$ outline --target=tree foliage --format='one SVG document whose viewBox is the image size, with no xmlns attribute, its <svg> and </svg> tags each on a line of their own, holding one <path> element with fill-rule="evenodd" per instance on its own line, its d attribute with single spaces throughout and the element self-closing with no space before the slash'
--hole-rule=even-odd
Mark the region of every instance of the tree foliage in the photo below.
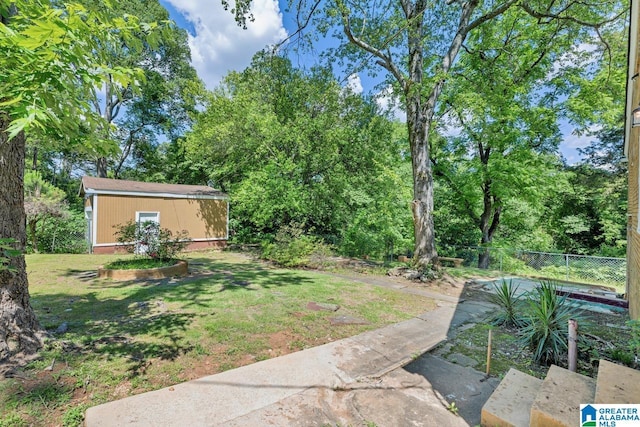
<svg viewBox="0 0 640 427">
<path fill-rule="evenodd" d="M 287 59 L 260 53 L 245 72 L 229 74 L 220 88 L 216 91 L 185 142 L 186 159 L 206 170 L 211 181 L 232 195 L 231 216 L 236 239 L 245 240 L 274 236 L 281 228 L 295 224 L 333 244 L 345 244 L 345 250 L 352 254 L 370 250 L 380 254 L 384 249 L 384 240 L 398 244 L 406 238 L 406 213 L 402 215 L 406 183 L 394 167 L 403 163 L 400 154 L 404 144 L 391 122 L 379 113 L 373 100 L 361 97 L 340 86 L 326 69 L 316 69 L 308 73 L 294 69 Z"/>
<path fill-rule="evenodd" d="M 466 216 L 478 231 L 476 243 L 486 247 L 493 244 L 494 236 L 498 234 L 506 209 L 517 202 L 541 210 L 559 174 L 559 162 L 554 158 L 561 138 L 558 125 L 560 109 L 556 99 L 554 81 L 562 79 L 564 71 L 552 72 L 560 58 L 568 56 L 577 39 L 560 35 L 569 30 L 563 21 L 556 22 L 549 28 L 530 21 L 528 14 L 514 8 L 495 18 L 492 26 L 483 26 L 471 35 L 463 47 L 467 54 L 460 58 L 453 71 L 458 78 L 449 84 L 443 94 L 441 108 L 444 123 L 450 125 L 441 132 L 451 132 L 451 128 L 459 134 L 433 139 L 432 158 L 437 176 L 449 190 L 454 200 L 452 208 L 460 215 Z M 479 268 L 488 268 L 488 250 L 479 256 Z"/>
<path fill-rule="evenodd" d="M 24 186 L 25 196 L 24 201 L 27 224 L 32 249 L 36 252 L 38 251 L 38 226 L 42 226 L 48 219 L 65 216 L 66 212 L 66 206 L 64 202 L 65 194 L 64 192 L 44 180 L 39 173 L 30 171 L 24 174 Z"/>
<path fill-rule="evenodd" d="M 135 16 L 141 21 L 158 23 L 158 29 L 150 38 L 142 31 L 133 33 L 129 40 L 108 40 L 98 45 L 110 66 L 140 69 L 145 76 L 137 88 L 112 78 L 105 80 L 101 86 L 95 87 L 90 96 L 92 109 L 103 118 L 106 124 L 95 133 L 87 134 L 84 139 L 96 139 L 110 142 L 111 151 L 95 151 L 89 155 L 95 162 L 97 175 L 105 177 L 109 172 L 114 178 L 127 171 L 127 166 L 133 165 L 155 146 L 159 135 L 172 138 L 184 131 L 190 123 L 190 116 L 195 110 L 197 98 L 204 89 L 191 64 L 186 31 L 177 27 L 169 18 L 168 12 L 157 1 L 127 0 L 113 0 L 105 7 L 101 1 L 82 0 L 87 7 L 103 9 L 115 20 L 120 16 Z M 131 167 L 128 172 L 135 174 L 136 167 Z"/>
<path fill-rule="evenodd" d="M 521 2 L 513 0 L 495 1 L 465 1 L 429 2 L 421 0 L 399 0 L 383 5 L 369 2 L 334 0 L 293 2 L 300 26 L 294 35 L 303 35 L 306 28 L 319 29 L 321 33 L 341 36 L 343 43 L 330 54 L 332 59 L 338 57 L 352 70 L 383 68 L 402 99 L 407 116 L 407 127 L 413 173 L 413 199 L 412 206 L 415 242 L 415 263 L 424 268 L 437 257 L 433 224 L 433 180 L 429 137 L 433 130 L 434 115 L 446 82 L 454 80 L 452 70 L 465 41 L 471 35 L 495 23 L 503 14 L 515 10 L 521 11 L 532 22 L 548 28 L 569 23 L 572 27 L 564 32 L 576 37 L 598 29 L 609 22 L 614 21 L 624 14 L 625 5 L 616 0 L 594 3 L 566 0 L 551 3 L 543 1 Z M 252 0 L 238 1 L 234 13 L 240 24 L 245 25 Z"/>
<path fill-rule="evenodd" d="M 15 242 L 15 250 L 23 252 L 26 243 L 23 178 L 26 131 L 54 134 L 68 141 L 82 129 L 95 129 L 105 123 L 90 107 L 88 99 L 95 86 L 108 79 L 114 79 L 122 84 L 134 84 L 142 78 L 141 71 L 134 69 L 110 66 L 99 46 L 110 40 L 134 40 L 129 37 L 135 32 L 151 33 L 155 25 L 141 23 L 135 16 L 125 15 L 115 20 L 101 11 L 88 9 L 76 3 L 12 0 L 0 0 L 0 54 L 4 58 L 0 73 L 0 188 L 0 240 Z M 10 257 L 5 269 L 0 270 L 0 361 L 8 358 L 19 352 L 34 353 L 40 345 L 39 326 L 29 301 L 28 284 L 23 254 Z"/>
<path fill-rule="evenodd" d="M 102 121 L 100 115 L 93 112 L 89 103 L 90 96 L 96 86 L 111 80 L 133 88 L 132 82 L 141 81 L 143 76 L 140 70 L 108 64 L 106 51 L 100 49 L 100 43 L 120 41 L 134 42 L 133 31 L 152 32 L 154 24 L 143 24 L 133 15 L 123 15 L 115 22 L 110 21 L 105 12 L 89 9 L 77 3 L 56 3 L 55 8 L 47 1 L 15 1 L 1 0 L 0 11 L 3 18 L 0 28 L 0 49 L 3 53 L 3 66 L 0 72 L 0 92 L 2 96 L 1 110 L 12 120 L 6 131 L 10 140 L 23 130 L 54 132 L 61 138 L 74 135 L 84 126 L 94 130 Z M 76 120 L 81 116 L 85 120 Z"/>
</svg>

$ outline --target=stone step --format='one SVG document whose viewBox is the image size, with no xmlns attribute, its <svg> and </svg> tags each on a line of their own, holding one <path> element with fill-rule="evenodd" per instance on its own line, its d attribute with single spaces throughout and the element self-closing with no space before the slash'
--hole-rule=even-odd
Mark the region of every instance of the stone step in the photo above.
<svg viewBox="0 0 640 427">
<path fill-rule="evenodd" d="M 601 404 L 637 404 L 640 400 L 640 371 L 604 360 L 600 360 L 598 371 L 594 403 Z"/>
<path fill-rule="evenodd" d="M 580 425 L 580 404 L 593 403 L 595 396 L 596 380 L 557 366 L 552 365 L 536 396 L 531 408 L 530 427 L 574 427 Z"/>
<path fill-rule="evenodd" d="M 481 425 L 489 427 L 518 427 L 529 426 L 530 418 L 530 412 L 533 401 L 543 382 L 542 380 L 521 372 L 515 369 L 511 368 L 482 408 L 481 415 Z"/>
</svg>

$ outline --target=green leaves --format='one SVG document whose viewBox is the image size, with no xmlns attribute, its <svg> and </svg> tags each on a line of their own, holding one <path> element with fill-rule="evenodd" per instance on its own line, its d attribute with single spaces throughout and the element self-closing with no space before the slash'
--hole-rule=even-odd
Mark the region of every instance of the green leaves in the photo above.
<svg viewBox="0 0 640 427">
<path fill-rule="evenodd" d="M 91 110 L 88 103 L 89 95 L 99 82 L 112 79 L 123 85 L 135 84 L 143 78 L 139 71 L 125 66 L 111 67 L 103 62 L 104 57 L 97 46 L 120 39 L 126 39 L 139 28 L 139 24 L 130 20 L 110 20 L 108 14 L 97 10 L 90 10 L 76 3 L 60 3 L 17 1 L 15 5 L 17 13 L 8 18 L 8 25 L 0 24 L 0 53 L 5 59 L 0 75 L 1 108 L 12 120 L 8 130 L 9 137 L 13 138 L 20 132 L 34 128 L 57 134 L 64 139 L 77 132 L 82 125 L 100 123 L 104 120 L 99 113 Z"/>
<path fill-rule="evenodd" d="M 370 255 L 382 254 L 391 241 L 403 245 L 411 231 L 408 204 L 410 197 L 410 170 L 400 156 L 404 133 L 398 132 L 393 124 L 378 114 L 374 102 L 343 90 L 325 69 L 317 69 L 307 73 L 293 68 L 288 60 L 260 53 L 254 59 L 252 66 L 241 73 L 231 73 L 213 95 L 206 110 L 201 113 L 191 133 L 187 136 L 184 146 L 190 164 L 198 164 L 209 174 L 209 178 L 232 195 L 231 216 L 238 239 L 272 236 L 293 223 L 297 224 L 307 233 L 321 236 L 349 254 L 361 254 L 364 249 Z M 366 249 L 353 244 L 368 241 Z"/>
<path fill-rule="evenodd" d="M 60 10 L 50 10 L 37 20 L 34 20 L 32 25 L 28 26 L 19 33 L 24 37 L 19 37 L 15 40 L 17 46 L 32 50 L 37 49 L 48 43 L 56 45 L 62 42 L 67 33 L 67 29 L 60 20 L 62 13 Z M 49 53 L 53 55 L 54 52 Z"/>
<path fill-rule="evenodd" d="M 540 363 L 558 363 L 564 357 L 568 340 L 568 322 L 571 318 L 582 322 L 583 318 L 578 309 L 571 305 L 566 296 L 557 296 L 557 284 L 549 281 L 543 281 L 535 290 L 530 293 L 528 302 L 529 306 L 525 316 L 526 324 L 519 332 L 521 342 L 530 348 L 533 353 L 534 361 Z"/>
<path fill-rule="evenodd" d="M 499 310 L 494 313 L 491 318 L 492 323 L 496 325 L 503 325 L 514 327 L 518 327 L 524 325 L 522 309 L 523 307 L 523 302 L 518 292 L 519 285 L 514 286 L 512 278 L 509 281 L 502 279 L 499 284 L 494 284 L 494 292 L 490 296 L 490 301 L 499 306 Z"/>
</svg>

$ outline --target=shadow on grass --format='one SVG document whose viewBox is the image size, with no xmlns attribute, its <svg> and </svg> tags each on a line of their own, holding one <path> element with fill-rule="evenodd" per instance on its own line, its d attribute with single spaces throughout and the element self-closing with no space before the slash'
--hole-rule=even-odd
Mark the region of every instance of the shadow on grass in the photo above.
<svg viewBox="0 0 640 427">
<path fill-rule="evenodd" d="M 294 271 L 271 269 L 256 263 L 235 263 L 203 258 L 191 258 L 189 276 L 154 280 L 126 281 L 119 282 L 91 277 L 92 270 L 68 269 L 63 275 L 80 282 L 86 289 L 85 293 L 79 292 L 70 285 L 68 293 L 55 293 L 37 294 L 32 297 L 32 303 L 41 322 L 49 331 L 55 331 L 64 322 L 75 342 L 79 340 L 83 344 L 71 346 L 74 352 L 82 354 L 97 354 L 108 359 L 123 358 L 131 362 L 130 372 L 133 377 L 143 372 L 150 358 L 172 360 L 192 350 L 194 346 L 184 337 L 197 318 L 212 314 L 215 309 L 215 300 L 223 302 L 227 293 L 236 294 L 242 292 L 252 293 L 260 290 L 309 284 L 314 281 Z"/>
</svg>

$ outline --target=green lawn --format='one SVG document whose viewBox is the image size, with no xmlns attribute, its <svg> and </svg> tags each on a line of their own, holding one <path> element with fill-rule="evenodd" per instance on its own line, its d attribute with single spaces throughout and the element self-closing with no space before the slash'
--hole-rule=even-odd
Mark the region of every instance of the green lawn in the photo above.
<svg viewBox="0 0 640 427">
<path fill-rule="evenodd" d="M 317 272 L 279 269 L 251 260 L 243 255 L 226 252 L 200 252 L 187 255 L 192 273 L 189 277 L 141 282 L 116 282 L 106 279 L 96 279 L 94 273 L 98 266 L 124 256 L 74 255 L 29 255 L 27 259 L 32 303 L 42 326 L 52 332 L 65 323 L 69 331 L 48 342 L 38 359 L 25 369 L 25 378 L 0 380 L 0 427 L 30 425 L 79 425 L 85 407 L 155 389 L 321 344 L 412 317 L 435 307 L 432 300 L 327 276 Z M 331 326 L 327 318 L 338 315 L 360 316 L 368 321 L 369 325 Z M 311 301 L 337 304 L 341 307 L 338 313 L 307 310 L 306 305 Z M 54 362 L 53 370 L 44 370 Z"/>
</svg>

